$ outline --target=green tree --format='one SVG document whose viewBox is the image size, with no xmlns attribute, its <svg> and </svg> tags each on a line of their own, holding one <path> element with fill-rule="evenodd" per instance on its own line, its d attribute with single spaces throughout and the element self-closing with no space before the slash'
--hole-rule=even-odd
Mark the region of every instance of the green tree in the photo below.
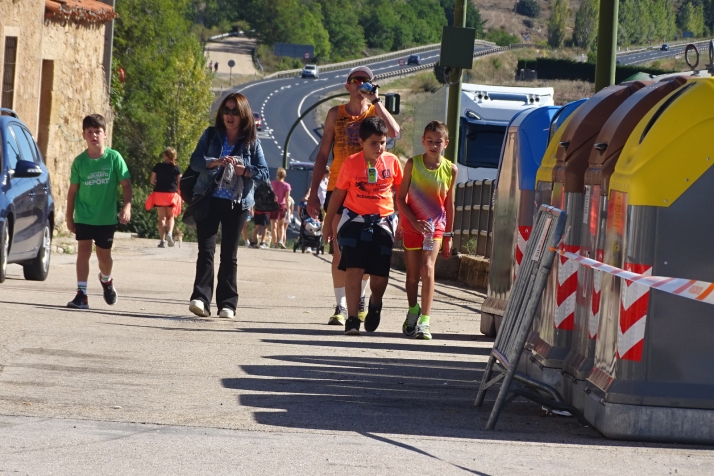
<svg viewBox="0 0 714 476">
<path fill-rule="evenodd" d="M 324 26 L 328 33 L 332 49 L 332 59 L 339 61 L 340 60 L 357 56 L 366 47 L 363 28 L 358 24 L 359 18 L 357 9 L 353 8 L 354 2 L 347 0 L 320 0 L 324 19 Z"/>
<path fill-rule="evenodd" d="M 213 96 L 210 90 L 210 80 L 201 46 L 197 38 L 189 33 L 190 23 L 188 19 L 188 0 L 123 0 L 117 3 L 117 17 L 114 44 L 114 64 L 125 71 L 126 82 L 120 84 L 117 74 L 113 74 L 112 104 L 115 114 L 113 137 L 113 146 L 125 156 L 135 182 L 140 185 L 148 183 L 149 174 L 164 148 L 169 145 L 176 148 L 183 168 L 187 165 L 189 156 L 208 121 Z"/>
<path fill-rule="evenodd" d="M 567 21 L 569 17 L 569 0 L 555 0 L 548 23 L 548 44 L 553 48 L 558 48 L 562 46 L 565 38 Z"/>
<path fill-rule="evenodd" d="M 466 20 L 466 27 L 476 29 L 476 38 L 484 38 L 484 21 L 481 19 L 480 12 L 475 6 L 471 0 L 467 1 Z M 453 25 L 454 21 L 455 0 L 441 0 L 440 3 L 444 11 L 448 25 Z"/>
<path fill-rule="evenodd" d="M 703 36 L 704 30 L 704 8 L 702 4 L 696 4 L 693 2 L 688 2 L 682 5 L 678 13 L 677 24 L 684 31 L 691 31 L 695 37 Z"/>
<path fill-rule="evenodd" d="M 704 22 L 710 34 L 714 33 L 714 0 L 703 0 L 703 4 Z"/>
<path fill-rule="evenodd" d="M 594 43 L 597 35 L 599 12 L 599 0 L 583 0 L 576 14 L 573 36 L 576 45 L 589 51 Z"/>
<path fill-rule="evenodd" d="M 541 7 L 537 0 L 519 0 L 516 4 L 516 13 L 533 18 L 539 17 L 541 12 Z"/>
<path fill-rule="evenodd" d="M 490 30 L 487 34 L 485 39 L 495 43 L 499 46 L 508 46 L 512 44 L 519 43 L 519 38 L 511 34 L 502 27 L 498 29 Z"/>
</svg>

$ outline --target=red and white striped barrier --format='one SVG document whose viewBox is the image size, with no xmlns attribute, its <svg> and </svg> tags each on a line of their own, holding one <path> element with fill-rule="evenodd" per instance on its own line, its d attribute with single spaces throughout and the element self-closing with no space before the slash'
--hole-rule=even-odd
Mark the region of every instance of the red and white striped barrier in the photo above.
<svg viewBox="0 0 714 476">
<path fill-rule="evenodd" d="M 514 280 L 517 275 L 520 267 L 525 250 L 532 228 L 532 226 L 517 226 L 517 237 L 515 253 L 515 263 Z"/>
<path fill-rule="evenodd" d="M 678 278 L 651 276 L 652 267 L 648 265 L 629 263 L 624 264 L 626 269 L 617 268 L 572 252 L 565 247 L 554 250 L 569 260 L 618 277 L 623 279 L 620 307 L 620 325 L 618 331 L 618 355 L 619 359 L 640 361 L 642 356 L 642 350 L 649 298 L 649 290 L 654 289 L 671 294 L 706 303 L 714 304 L 714 283 Z"/>
<path fill-rule="evenodd" d="M 556 329 L 567 330 L 573 330 L 577 295 L 578 273 L 578 265 L 565 255 L 562 255 L 558 264 L 557 275 L 557 281 L 556 304 L 554 326 Z M 573 245 L 562 245 L 565 252 L 575 255 L 579 252 L 579 246 Z"/>
</svg>

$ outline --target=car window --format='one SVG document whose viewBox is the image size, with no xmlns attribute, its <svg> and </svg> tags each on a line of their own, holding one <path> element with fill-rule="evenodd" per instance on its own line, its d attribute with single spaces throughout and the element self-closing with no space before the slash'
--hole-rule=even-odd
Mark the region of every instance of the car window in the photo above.
<svg viewBox="0 0 714 476">
<path fill-rule="evenodd" d="M 23 130 L 24 128 L 17 124 L 11 124 L 10 128 L 14 133 L 16 139 L 19 146 L 20 153 L 22 160 L 30 161 L 31 162 L 36 162 L 35 154 L 34 145 L 31 147 L 26 135 Z"/>
<path fill-rule="evenodd" d="M 42 161 L 42 157 L 35 141 L 31 134 L 27 129 L 23 127 L 22 129 L 25 135 L 31 149 L 32 150 L 35 163 L 40 164 Z"/>
<path fill-rule="evenodd" d="M 20 158 L 20 154 L 19 147 L 11 130 L 8 128 L 5 135 L 5 146 L 6 152 L 7 166 L 8 170 L 15 170 L 17 162 Z"/>
</svg>

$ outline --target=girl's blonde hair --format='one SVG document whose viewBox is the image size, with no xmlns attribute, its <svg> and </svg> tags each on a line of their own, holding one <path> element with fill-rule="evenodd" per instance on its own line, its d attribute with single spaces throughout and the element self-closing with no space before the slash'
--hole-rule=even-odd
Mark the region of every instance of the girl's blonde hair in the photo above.
<svg viewBox="0 0 714 476">
<path fill-rule="evenodd" d="M 282 167 L 280 167 L 277 169 L 276 176 L 278 180 L 285 179 L 287 174 L 285 169 Z"/>
<path fill-rule="evenodd" d="M 176 154 L 177 156 L 176 150 L 172 147 L 168 147 L 164 150 L 163 155 L 167 157 L 172 160 L 171 161 L 173 165 L 176 165 Z"/>
</svg>

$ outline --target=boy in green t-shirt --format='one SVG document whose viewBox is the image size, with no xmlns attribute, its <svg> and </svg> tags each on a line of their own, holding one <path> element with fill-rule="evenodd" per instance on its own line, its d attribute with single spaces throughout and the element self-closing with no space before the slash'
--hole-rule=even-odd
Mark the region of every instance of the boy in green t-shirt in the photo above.
<svg viewBox="0 0 714 476">
<path fill-rule="evenodd" d="M 83 119 L 83 137 L 87 143 L 87 149 L 74 159 L 71 169 L 70 186 L 67 199 L 66 222 L 69 231 L 76 234 L 78 249 L 76 267 L 78 286 L 77 295 L 66 306 L 77 309 L 88 309 L 88 301 L 86 292 L 89 273 L 89 262 L 92 252 L 92 240 L 95 243 L 100 272 L 99 277 L 106 303 L 112 305 L 118 300 L 111 275 L 113 262 L 110 254 L 117 222 L 117 185 L 122 184 L 124 205 L 118 215 L 118 221 L 125 225 L 131 218 L 132 187 L 128 169 L 125 162 L 119 153 L 105 146 L 106 132 L 106 123 L 104 117 L 98 114 L 90 114 Z"/>
</svg>

